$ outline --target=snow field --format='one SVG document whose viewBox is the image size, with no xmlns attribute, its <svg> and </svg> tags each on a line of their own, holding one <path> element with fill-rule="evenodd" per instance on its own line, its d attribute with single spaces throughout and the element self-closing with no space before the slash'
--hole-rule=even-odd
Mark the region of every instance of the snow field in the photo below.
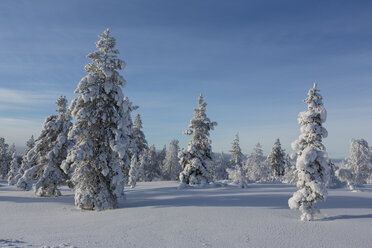
<svg viewBox="0 0 372 248">
<path fill-rule="evenodd" d="M 329 190 L 329 196 L 326 202 L 319 204 L 321 214 L 315 216 L 315 221 L 305 222 L 299 220 L 300 212 L 289 210 L 287 201 L 296 189 L 294 186 L 283 184 L 249 184 L 247 189 L 242 189 L 237 186 L 226 185 L 226 187 L 177 189 L 178 183 L 162 181 L 154 182 L 138 182 L 135 189 L 125 188 L 126 200 L 121 202 L 118 209 L 103 211 L 79 211 L 74 205 L 73 193 L 68 188 L 62 188 L 62 197 L 52 198 L 44 198 L 36 197 L 33 191 L 19 191 L 13 186 L 8 186 L 6 181 L 0 181 L 0 247 L 205 247 L 369 247 L 372 243 L 372 185 L 367 185 L 362 192 L 352 192 L 346 189 Z"/>
</svg>

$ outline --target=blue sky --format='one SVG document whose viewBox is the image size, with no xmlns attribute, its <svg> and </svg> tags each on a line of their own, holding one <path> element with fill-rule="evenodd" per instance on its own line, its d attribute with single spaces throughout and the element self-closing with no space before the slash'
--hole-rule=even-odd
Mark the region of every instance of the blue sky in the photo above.
<svg viewBox="0 0 372 248">
<path fill-rule="evenodd" d="M 55 101 L 59 95 L 66 95 L 70 101 L 75 97 L 73 92 L 81 78 L 85 75 L 84 67 L 89 61 L 85 56 L 95 49 L 94 41 L 108 26 L 116 39 L 121 58 L 127 62 L 127 68 L 121 72 L 129 84 L 122 91 L 138 106 L 143 120 L 145 134 L 149 142 L 160 148 L 174 138 L 180 139 L 181 146 L 186 147 L 189 137 L 182 135 L 192 117 L 198 94 L 202 92 L 208 105 L 207 112 L 211 120 L 219 122 L 212 134 L 213 150 L 217 152 L 230 150 L 235 133 L 239 132 L 243 153 L 249 153 L 257 142 L 261 142 L 266 154 L 270 151 L 275 139 L 279 137 L 287 151 L 291 152 L 290 145 L 300 133 L 297 118 L 298 112 L 306 110 L 306 104 L 302 102 L 314 81 L 318 82 L 329 117 L 325 125 L 330 135 L 325 141 L 330 157 L 341 158 L 347 156 L 350 138 L 364 138 L 372 144 L 372 3 L 368 1 L 181 1 L 174 0 L 154 1 L 72 1 L 20 1 L 6 0 L 0 2 L 0 128 L 0 136 L 21 147 L 31 134 L 38 135 L 45 117 L 56 112 Z"/>
</svg>

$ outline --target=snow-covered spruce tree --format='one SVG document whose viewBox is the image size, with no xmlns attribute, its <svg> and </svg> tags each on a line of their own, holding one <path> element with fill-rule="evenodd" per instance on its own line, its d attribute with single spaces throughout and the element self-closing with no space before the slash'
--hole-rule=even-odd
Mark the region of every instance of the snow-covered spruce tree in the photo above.
<svg viewBox="0 0 372 248">
<path fill-rule="evenodd" d="M 0 178 L 3 179 L 7 179 L 7 175 L 9 171 L 9 163 L 8 148 L 8 144 L 5 143 L 5 139 L 2 137 L 0 137 Z"/>
<path fill-rule="evenodd" d="M 18 182 L 21 177 L 23 176 L 24 172 L 36 164 L 36 161 L 32 160 L 29 160 L 28 157 L 32 158 L 36 157 L 32 155 L 33 152 L 30 152 L 35 145 L 35 140 L 33 134 L 28 141 L 26 143 L 26 148 L 22 157 L 22 161 L 19 169 L 16 175 L 13 180 L 18 187 Z"/>
<path fill-rule="evenodd" d="M 246 172 L 246 176 L 250 181 L 257 182 L 262 182 L 268 180 L 269 174 L 269 170 L 268 165 L 265 160 L 265 156 L 263 155 L 263 151 L 262 146 L 258 143 L 257 143 L 251 154 L 248 157 L 243 166 L 243 170 Z"/>
<path fill-rule="evenodd" d="M 226 169 L 229 177 L 234 183 L 239 184 L 239 186 L 243 188 L 247 188 L 248 184 L 243 167 L 243 162 L 244 156 L 241 150 L 239 143 L 239 137 L 237 133 L 236 136 L 232 144 L 231 156 L 230 163 L 232 164 L 232 168 L 228 168 Z"/>
<path fill-rule="evenodd" d="M 183 132 L 188 135 L 194 135 L 190 141 L 186 150 L 182 150 L 179 154 L 180 161 L 183 171 L 181 172 L 179 177 L 182 185 L 188 184 L 193 185 L 205 185 L 211 181 L 210 173 L 210 169 L 213 159 L 212 154 L 211 141 L 209 138 L 209 131 L 214 129 L 217 124 L 216 122 L 211 122 L 206 113 L 206 109 L 207 103 L 204 102 L 202 94 L 200 94 L 198 100 L 198 108 L 194 109 L 194 116 L 189 125 L 190 129 Z"/>
<path fill-rule="evenodd" d="M 69 152 L 63 167 L 65 172 L 73 170 L 71 181 L 74 185 L 75 197 L 75 204 L 79 209 L 98 210 L 116 208 L 119 200 L 124 194 L 124 178 L 123 173 L 124 161 L 131 161 L 125 158 L 130 141 L 125 129 L 128 125 L 124 105 L 124 98 L 121 87 L 125 86 L 126 81 L 117 71 L 125 68 L 125 62 L 117 58 L 118 50 L 114 48 L 116 43 L 115 39 L 111 36 L 108 28 L 103 34 L 99 35 L 99 39 L 96 43 L 97 50 L 87 55 L 93 62 L 84 67 L 88 74 L 81 79 L 75 92 L 80 95 L 72 101 L 70 108 L 72 114 L 76 119 L 68 137 L 75 139 L 75 144 Z"/>
<path fill-rule="evenodd" d="M 314 83 L 314 87 L 309 90 L 308 97 L 304 100 L 308 106 L 308 110 L 300 113 L 299 116 L 298 121 L 301 126 L 301 134 L 297 140 L 292 143 L 293 150 L 297 151 L 297 155 L 296 168 L 298 177 L 297 186 L 299 190 L 295 192 L 288 202 L 291 209 L 298 209 L 302 212 L 301 220 L 312 220 L 314 215 L 318 211 L 315 207 L 315 203 L 319 201 L 324 201 L 327 195 L 327 186 L 329 178 L 329 166 L 325 147 L 322 143 L 322 139 L 327 137 L 327 131 L 322 125 L 326 120 L 327 114 L 322 102 L 322 97 L 319 93 L 316 82 Z"/>
<path fill-rule="evenodd" d="M 9 185 L 13 185 L 16 183 L 15 178 L 17 174 L 19 169 L 19 165 L 16 150 L 14 143 L 10 148 L 9 150 L 9 154 L 10 152 L 12 158 L 10 164 L 10 169 L 7 176 L 8 183 Z"/>
<path fill-rule="evenodd" d="M 275 141 L 275 142 L 270 154 L 269 155 L 267 159 L 268 164 L 269 162 L 270 168 L 271 176 L 273 180 L 275 180 L 280 179 L 283 175 L 284 177 L 286 161 L 285 158 L 286 153 L 285 155 L 284 149 L 282 149 L 281 144 L 279 138 Z"/>
<path fill-rule="evenodd" d="M 211 175 L 214 181 L 219 180 L 224 180 L 228 179 L 228 174 L 227 170 L 230 169 L 231 166 L 229 160 L 223 152 L 219 153 L 220 154 L 213 153 L 213 157 L 214 157 L 211 170 Z"/>
<path fill-rule="evenodd" d="M 137 146 L 138 150 L 138 155 L 141 155 L 144 151 L 148 150 L 148 144 L 144 134 L 142 130 L 142 122 L 141 118 L 139 114 L 138 113 L 135 117 L 134 121 L 133 130 L 133 134 L 136 141 Z"/>
<path fill-rule="evenodd" d="M 159 178 L 161 173 L 159 165 L 157 161 L 157 156 L 156 149 L 154 145 L 152 145 L 147 151 L 145 150 L 140 157 L 140 169 L 139 171 L 140 175 L 140 179 L 143 181 L 152 181 L 156 178 Z"/>
<path fill-rule="evenodd" d="M 138 174 L 138 167 L 137 156 L 135 153 L 132 157 L 131 162 L 129 173 L 129 182 L 128 184 L 132 187 L 130 188 L 134 188 L 136 185 Z"/>
<path fill-rule="evenodd" d="M 129 144 L 127 148 L 127 155 L 125 156 L 123 161 L 124 165 L 122 169 L 123 174 L 124 178 L 124 184 L 126 185 L 128 184 L 130 175 L 129 174 L 130 168 L 132 161 L 128 161 L 135 155 L 136 157 L 136 161 L 138 161 L 138 155 L 140 152 L 137 145 L 137 139 L 133 130 L 133 122 L 131 116 L 132 112 L 140 107 L 133 105 L 133 103 L 127 98 L 129 97 L 124 97 L 123 107 L 125 111 L 125 116 L 122 116 L 124 123 L 127 123 L 126 127 L 124 127 L 123 131 L 128 137 L 129 135 Z"/>
<path fill-rule="evenodd" d="M 55 197 L 61 194 L 57 187 L 67 181 L 67 176 L 60 167 L 67 155 L 67 151 L 73 142 L 67 138 L 68 132 L 72 125 L 70 112 L 67 109 L 67 102 L 66 97 L 62 96 L 56 100 L 57 110 L 58 114 L 47 117 L 43 125 L 43 128 L 39 137 L 38 137 L 36 146 L 28 152 L 28 161 L 35 161 L 35 165 L 27 169 L 17 183 L 17 186 L 22 189 L 29 190 L 32 186 L 34 179 L 36 179 L 35 188 L 35 192 L 37 196 L 46 197 Z"/>
<path fill-rule="evenodd" d="M 180 149 L 178 143 L 179 145 L 179 141 L 175 139 L 174 139 L 170 142 L 168 151 L 166 153 L 162 168 L 162 175 L 164 180 L 178 180 L 179 173 L 182 171 L 181 164 L 180 166 L 178 155 Z"/>
</svg>

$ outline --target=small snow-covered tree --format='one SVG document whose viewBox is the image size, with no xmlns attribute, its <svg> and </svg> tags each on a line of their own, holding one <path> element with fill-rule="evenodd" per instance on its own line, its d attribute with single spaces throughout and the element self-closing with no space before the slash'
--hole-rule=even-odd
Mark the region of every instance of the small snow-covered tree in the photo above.
<svg viewBox="0 0 372 248">
<path fill-rule="evenodd" d="M 144 181 L 152 181 L 156 178 L 160 178 L 160 169 L 159 165 L 157 161 L 157 156 L 156 149 L 154 145 L 153 145 L 146 151 L 144 151 L 140 157 L 140 169 L 139 171 L 141 180 Z"/>
<path fill-rule="evenodd" d="M 137 157 L 135 153 L 132 157 L 131 162 L 129 173 L 129 185 L 132 187 L 130 188 L 134 188 L 136 185 L 138 174 L 138 166 Z"/>
<path fill-rule="evenodd" d="M 213 159 L 212 154 L 211 141 L 209 138 L 209 131 L 214 129 L 217 124 L 216 122 L 211 122 L 206 113 L 206 109 L 207 103 L 204 102 L 202 94 L 200 94 L 198 100 L 198 108 L 194 109 L 194 116 L 189 125 L 190 129 L 183 132 L 188 135 L 193 135 L 192 139 L 189 142 L 187 149 L 183 150 L 179 153 L 180 163 L 183 169 L 179 177 L 182 185 L 188 184 L 193 185 L 193 184 L 204 185 L 211 181 L 210 173 L 210 169 Z"/>
<path fill-rule="evenodd" d="M 179 145 L 179 141 L 175 139 L 174 139 L 169 143 L 169 148 L 166 154 L 163 164 L 162 171 L 163 179 L 168 180 L 178 180 L 179 173 L 182 171 L 181 164 L 180 166 L 178 155 L 180 149 L 178 143 Z"/>
<path fill-rule="evenodd" d="M 27 169 L 17 183 L 18 187 L 27 190 L 31 188 L 35 178 L 36 179 L 35 192 L 37 196 L 55 197 L 61 194 L 57 187 L 67 181 L 67 176 L 60 167 L 67 155 L 67 151 L 71 144 L 71 142 L 67 137 L 68 132 L 72 124 L 70 112 L 67 109 L 67 101 L 65 97 L 61 95 L 56 102 L 58 108 L 57 110 L 58 114 L 47 117 L 43 125 L 43 128 L 41 133 L 37 140 L 37 145 L 28 152 L 28 161 L 35 161 L 35 165 Z"/>
<path fill-rule="evenodd" d="M 285 170 L 286 161 L 285 160 L 285 153 L 283 148 L 282 150 L 281 144 L 279 138 L 275 141 L 275 142 L 270 154 L 268 155 L 267 162 L 268 162 L 270 166 L 270 170 L 272 178 L 275 180 L 283 176 L 284 176 Z"/>
<path fill-rule="evenodd" d="M 239 143 L 239 136 L 237 133 L 236 136 L 232 144 L 231 156 L 230 163 L 232 164 L 232 168 L 228 168 L 226 169 L 229 177 L 233 182 L 239 184 L 241 188 L 246 188 L 248 183 L 247 180 L 245 173 L 243 169 L 243 162 L 244 156 L 241 150 Z"/>
<path fill-rule="evenodd" d="M 26 143 L 26 148 L 22 157 L 22 161 L 19 169 L 15 177 L 13 178 L 14 184 L 18 184 L 17 183 L 22 176 L 23 176 L 24 172 L 30 168 L 35 165 L 36 162 L 28 159 L 28 155 L 30 155 L 30 159 L 31 158 L 35 157 L 29 153 L 31 149 L 35 146 L 35 140 L 33 134 L 28 141 Z"/>
<path fill-rule="evenodd" d="M 248 157 L 243 166 L 243 170 L 246 172 L 246 176 L 250 181 L 257 182 L 262 182 L 268 180 L 269 172 L 268 164 L 266 163 L 265 158 L 262 147 L 259 143 L 257 143 L 252 152 Z"/>
<path fill-rule="evenodd" d="M 0 137 L 0 178 L 2 179 L 6 179 L 9 171 L 9 163 L 8 148 L 8 144 L 5 143 L 5 139 L 2 137 Z"/>
<path fill-rule="evenodd" d="M 297 150 L 297 156 L 296 167 L 298 179 L 297 184 L 298 189 L 288 201 L 290 209 L 298 209 L 302 212 L 301 220 L 312 220 L 315 213 L 318 212 L 315 207 L 315 203 L 319 201 L 324 201 L 327 195 L 327 188 L 329 177 L 329 166 L 325 147 L 322 143 L 322 139 L 327 137 L 327 131 L 322 125 L 326 120 L 326 111 L 323 105 L 322 98 L 317 88 L 317 84 L 315 83 L 313 88 L 309 89 L 308 96 L 304 101 L 308 104 L 308 110 L 300 113 L 299 116 L 298 121 L 301 126 L 301 133 L 298 139 L 292 143 L 293 150 Z"/>
<path fill-rule="evenodd" d="M 15 146 L 14 144 L 10 147 L 9 152 L 11 155 L 12 159 L 10 165 L 10 169 L 7 176 L 8 178 L 8 183 L 9 185 L 13 185 L 16 183 L 15 178 L 17 174 L 19 169 L 19 165 L 16 150 Z"/>
<path fill-rule="evenodd" d="M 74 185 L 75 197 L 75 204 L 79 209 L 98 210 L 116 208 L 119 200 L 124 194 L 124 183 L 123 168 L 129 165 L 124 165 L 124 161 L 129 161 L 127 151 L 130 141 L 126 128 L 128 127 L 124 97 L 121 87 L 125 86 L 126 81 L 117 71 L 125 68 L 125 62 L 117 58 L 119 51 L 115 49 L 116 41 L 111 35 L 108 28 L 103 34 L 99 35 L 99 39 L 96 43 L 97 50 L 87 55 L 93 62 L 84 67 L 88 74 L 81 79 L 75 92 L 78 96 L 72 102 L 70 108 L 72 115 L 77 119 L 69 133 L 69 138 L 75 138 L 75 144 L 69 152 L 63 167 L 66 172 L 73 170 L 71 181 Z"/>
</svg>

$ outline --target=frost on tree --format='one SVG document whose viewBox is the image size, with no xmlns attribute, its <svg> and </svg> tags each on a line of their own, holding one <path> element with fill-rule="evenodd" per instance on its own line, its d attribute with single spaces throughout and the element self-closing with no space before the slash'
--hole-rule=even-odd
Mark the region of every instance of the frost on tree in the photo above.
<svg viewBox="0 0 372 248">
<path fill-rule="evenodd" d="M 267 163 L 268 162 L 270 166 L 270 170 L 272 178 L 275 180 L 283 176 L 284 176 L 286 162 L 285 159 L 285 153 L 281 146 L 281 144 L 279 138 L 275 141 L 275 142 L 270 154 L 269 155 L 267 159 Z"/>
<path fill-rule="evenodd" d="M 144 151 L 140 157 L 140 171 L 139 169 L 140 179 L 143 181 L 152 181 L 156 178 L 159 178 L 161 173 L 159 165 L 157 161 L 157 156 L 156 149 L 154 145 L 153 145 L 146 151 Z"/>
<path fill-rule="evenodd" d="M 217 124 L 216 122 L 211 122 L 206 113 L 206 108 L 207 104 L 203 101 L 203 97 L 201 93 L 198 99 L 198 108 L 194 109 L 194 116 L 189 125 L 190 129 L 183 132 L 188 135 L 194 135 L 190 141 L 186 150 L 182 150 L 179 154 L 180 161 L 183 171 L 181 172 L 179 177 L 182 185 L 186 184 L 193 185 L 203 185 L 209 183 L 211 180 L 210 173 L 210 169 L 213 159 L 212 154 L 211 141 L 209 138 L 209 131 L 214 129 Z"/>
<path fill-rule="evenodd" d="M 229 177 L 234 183 L 239 184 L 239 186 L 243 188 L 247 188 L 248 184 L 245 173 L 243 169 L 243 162 L 244 156 L 241 150 L 239 143 L 239 137 L 237 133 L 236 136 L 232 144 L 231 156 L 230 163 L 232 164 L 232 168 L 228 168 L 226 169 Z"/>
<path fill-rule="evenodd" d="M 61 195 L 58 186 L 65 183 L 68 179 L 67 176 L 61 168 L 61 165 L 66 156 L 71 143 L 67 136 L 72 123 L 71 122 L 71 115 L 67 108 L 67 101 L 65 97 L 61 95 L 56 102 L 58 114 L 47 117 L 43 125 L 43 128 L 40 135 L 37 140 L 37 144 L 27 153 L 27 161 L 35 161 L 34 165 L 24 171 L 22 177 L 18 180 L 17 185 L 20 189 L 30 190 L 35 179 L 36 179 L 35 188 L 35 192 L 37 196 L 46 197 L 55 197 Z"/>
<path fill-rule="evenodd" d="M 368 142 L 363 139 L 352 139 L 350 147 L 350 154 L 346 160 L 346 164 L 338 172 L 338 176 L 342 181 L 346 182 L 351 190 L 354 190 L 355 188 L 367 183 L 367 181 L 370 175 L 371 161 L 371 153 L 369 149 Z"/>
<path fill-rule="evenodd" d="M 14 180 L 14 184 L 17 184 L 20 178 L 23 176 L 24 172 L 36 164 L 36 161 L 32 159 L 30 161 L 27 157 L 34 158 L 33 154 L 30 154 L 34 152 L 30 152 L 35 145 L 35 140 L 33 134 L 28 141 L 26 143 L 26 148 L 22 158 L 22 161 L 19 169 L 16 175 L 13 180 Z M 23 188 L 22 188 L 20 189 L 25 189 Z"/>
<path fill-rule="evenodd" d="M 319 93 L 316 82 L 313 88 L 309 89 L 308 96 L 304 101 L 308 104 L 308 110 L 300 113 L 299 116 L 298 121 L 301 126 L 301 133 L 298 139 L 292 143 L 292 147 L 297 153 L 296 167 L 298 179 L 297 184 L 298 189 L 288 201 L 290 209 L 298 209 L 302 212 L 301 220 L 312 220 L 314 215 L 318 211 L 315 207 L 315 202 L 324 201 L 327 195 L 327 186 L 329 178 L 329 166 L 325 147 L 322 143 L 322 139 L 327 137 L 327 131 L 322 125 L 326 120 L 326 111 L 322 102 L 322 97 Z"/>
<path fill-rule="evenodd" d="M 99 35 L 99 39 L 96 43 L 97 50 L 87 55 L 93 62 L 84 67 L 88 74 L 81 79 L 75 92 L 78 96 L 72 102 L 70 108 L 72 114 L 76 120 L 68 136 L 75 139 L 75 144 L 69 152 L 66 160 L 63 164 L 64 172 L 73 171 L 71 180 L 74 185 L 75 197 L 75 204 L 79 209 L 98 210 L 116 208 L 120 198 L 124 196 L 124 183 L 123 168 L 130 165 L 125 165 L 123 161 L 130 161 L 127 151 L 130 143 L 128 127 L 124 97 L 121 87 L 125 86 L 126 81 L 117 71 L 125 68 L 125 62 L 117 58 L 119 51 L 115 48 L 116 40 L 111 36 L 108 28 L 103 34 Z"/>
<path fill-rule="evenodd" d="M 262 182 L 268 180 L 269 170 L 268 165 L 265 160 L 265 156 L 263 155 L 263 151 L 262 147 L 260 143 L 257 143 L 251 154 L 248 157 L 243 166 L 243 170 L 246 172 L 246 176 L 250 181 L 257 182 Z"/>
<path fill-rule="evenodd" d="M 5 143 L 5 139 L 2 137 L 0 137 L 0 178 L 3 179 L 7 179 L 7 175 L 9 171 L 9 161 L 8 148 L 8 144 Z"/>
<path fill-rule="evenodd" d="M 166 145 L 164 145 L 162 150 L 157 154 L 157 164 L 158 164 L 157 166 L 159 169 L 160 176 L 163 177 L 162 169 L 164 164 L 164 162 L 166 155 L 167 151 L 166 149 Z"/>
<path fill-rule="evenodd" d="M 327 187 L 331 189 L 341 188 L 342 187 L 346 185 L 342 182 L 340 180 L 336 175 L 336 167 L 334 163 L 329 159 L 328 161 L 329 167 L 329 182 Z"/>
<path fill-rule="evenodd" d="M 135 153 L 132 157 L 131 162 L 129 173 L 129 182 L 128 184 L 132 187 L 130 188 L 134 188 L 136 185 L 138 174 L 138 166 L 137 157 Z"/>
<path fill-rule="evenodd" d="M 293 163 L 289 155 L 287 153 L 286 158 L 286 164 L 285 173 L 282 179 L 283 182 L 287 184 L 296 185 L 297 181 L 298 181 L 297 172 L 296 168 L 295 163 Z"/>
<path fill-rule="evenodd" d="M 170 142 L 168 152 L 167 150 L 166 155 L 162 165 L 162 175 L 164 180 L 178 180 L 179 173 L 182 171 L 181 164 L 180 166 L 178 155 L 180 149 L 178 143 L 179 145 L 179 141 L 175 139 L 174 139 Z"/>
<path fill-rule="evenodd" d="M 19 165 L 16 150 L 14 143 L 9 150 L 9 152 L 11 155 L 10 169 L 7 176 L 8 183 L 9 185 L 13 185 L 16 183 L 15 178 L 17 174 L 19 169 Z"/>
</svg>

